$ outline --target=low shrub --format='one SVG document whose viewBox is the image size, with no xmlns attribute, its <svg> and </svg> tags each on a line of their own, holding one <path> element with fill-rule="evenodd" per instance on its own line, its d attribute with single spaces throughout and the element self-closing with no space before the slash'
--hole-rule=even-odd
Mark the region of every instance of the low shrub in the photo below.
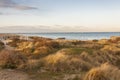
<svg viewBox="0 0 120 80">
<path fill-rule="evenodd" d="M 87 70 L 91 69 L 92 65 L 88 62 L 83 60 L 80 55 L 71 55 L 65 54 L 67 53 L 63 51 L 65 50 L 60 51 L 62 50 L 58 51 L 56 54 L 52 54 L 44 58 L 45 61 L 43 62 L 46 62 L 44 67 L 45 67 L 49 70 L 51 70 L 55 72 L 61 72 L 59 71 L 64 72 L 71 72 L 76 71 L 74 72 L 83 71 L 89 71 Z"/>
<path fill-rule="evenodd" d="M 24 68 L 24 70 L 34 72 L 39 71 L 42 66 L 43 62 L 42 64 L 41 60 L 29 59 Z"/>
<path fill-rule="evenodd" d="M 104 64 L 99 67 L 91 69 L 86 75 L 84 79 L 85 80 L 119 80 L 120 78 L 119 73 L 120 75 L 120 70 L 118 68 L 107 63 Z"/>
<path fill-rule="evenodd" d="M 24 66 L 27 61 L 27 58 L 21 54 L 17 52 L 14 51 L 4 50 L 0 52 L 0 66 L 3 68 L 11 68 L 9 69 L 19 68 L 23 66 Z"/>
<path fill-rule="evenodd" d="M 4 43 L 0 41 L 0 49 L 1 51 L 4 47 Z"/>
</svg>

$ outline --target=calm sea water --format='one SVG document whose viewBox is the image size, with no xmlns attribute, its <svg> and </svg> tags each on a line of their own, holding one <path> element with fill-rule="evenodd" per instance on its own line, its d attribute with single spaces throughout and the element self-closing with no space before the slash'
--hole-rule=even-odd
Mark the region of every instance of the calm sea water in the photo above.
<svg viewBox="0 0 120 80">
<path fill-rule="evenodd" d="M 88 40 L 99 39 L 97 40 L 105 38 L 103 39 L 106 39 L 110 38 L 112 36 L 120 36 L 120 32 L 74 32 L 70 33 L 22 33 L 22 35 L 33 36 L 37 36 L 51 38 L 55 39 L 58 38 L 63 38 L 63 37 L 67 39 L 73 39 L 84 40 Z"/>
</svg>

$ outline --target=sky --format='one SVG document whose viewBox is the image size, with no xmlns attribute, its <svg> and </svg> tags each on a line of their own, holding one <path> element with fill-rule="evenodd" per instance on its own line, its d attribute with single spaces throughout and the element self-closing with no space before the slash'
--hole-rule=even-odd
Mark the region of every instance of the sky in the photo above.
<svg viewBox="0 0 120 80">
<path fill-rule="evenodd" d="M 0 0 L 0 32 L 4 33 L 7 32 L 7 33 L 10 32 L 119 32 L 120 30 L 120 0 Z"/>
</svg>

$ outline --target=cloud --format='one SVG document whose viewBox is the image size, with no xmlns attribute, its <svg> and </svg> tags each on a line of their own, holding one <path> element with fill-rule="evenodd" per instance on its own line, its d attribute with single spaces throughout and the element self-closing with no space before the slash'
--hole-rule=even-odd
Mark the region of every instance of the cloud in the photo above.
<svg viewBox="0 0 120 80">
<path fill-rule="evenodd" d="M 84 26 L 74 26 L 76 25 L 71 26 L 61 25 L 55 25 L 56 30 L 58 30 L 65 31 L 65 33 L 67 29 L 68 32 L 78 32 L 84 30 L 84 31 L 88 28 Z"/>
<path fill-rule="evenodd" d="M 19 3 L 16 3 L 12 0 L 0 0 L 0 7 L 3 8 L 13 8 L 19 10 L 25 10 L 38 9 L 35 7 L 28 6 L 17 4 Z"/>
<path fill-rule="evenodd" d="M 82 26 L 68 26 L 60 25 L 56 25 L 52 26 L 54 25 L 49 26 L 45 25 L 39 25 L 37 26 L 8 26 L 0 27 L 0 32 L 4 32 L 2 33 L 6 32 L 15 33 L 33 33 L 46 32 L 76 32 L 85 31 L 86 27 Z"/>
<path fill-rule="evenodd" d="M 37 32 L 35 33 L 39 32 L 37 33 L 42 32 L 49 32 L 47 31 L 52 32 L 54 31 L 50 28 L 48 27 L 50 26 L 44 26 L 40 25 L 42 26 L 8 26 L 0 27 L 0 33 L 33 33 Z"/>
<path fill-rule="evenodd" d="M 21 10 L 27 10 L 36 9 L 38 8 L 26 6 L 15 6 L 14 8 Z"/>
</svg>

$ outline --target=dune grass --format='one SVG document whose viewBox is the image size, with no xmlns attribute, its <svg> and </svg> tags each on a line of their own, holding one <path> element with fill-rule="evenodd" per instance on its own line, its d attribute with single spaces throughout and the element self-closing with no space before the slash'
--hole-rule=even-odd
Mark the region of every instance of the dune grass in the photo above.
<svg viewBox="0 0 120 80">
<path fill-rule="evenodd" d="M 12 51 L 14 52 L 8 51 L 0 52 L 0 61 L 3 67 L 4 66 L 6 68 L 23 70 L 24 72 L 28 73 L 31 78 L 31 79 L 36 80 L 79 80 L 86 80 L 118 80 L 120 79 L 119 74 L 120 76 L 119 69 L 120 67 L 119 62 L 120 64 L 119 42 L 118 37 L 116 42 L 114 38 L 114 42 L 106 39 L 107 40 L 89 41 L 68 41 L 70 40 L 63 41 L 65 40 L 58 41 L 50 39 L 45 38 L 33 37 L 33 41 L 17 40 L 14 42 L 12 42 L 9 44 L 8 45 L 14 46 L 17 52 Z M 20 68 L 19 67 L 24 64 L 26 64 Z M 24 62 L 24 59 L 25 61 L 27 57 L 27 61 Z M 103 64 L 107 62 L 108 64 Z M 109 45 L 108 43 L 109 41 Z M 84 76 L 85 74 L 85 78 Z"/>
<path fill-rule="evenodd" d="M 66 48 L 66 53 L 67 51 L 68 55 L 79 55 L 83 52 L 89 52 L 87 53 L 92 54 L 93 50 L 94 49 L 86 48 L 68 48 L 67 50 Z"/>
</svg>

